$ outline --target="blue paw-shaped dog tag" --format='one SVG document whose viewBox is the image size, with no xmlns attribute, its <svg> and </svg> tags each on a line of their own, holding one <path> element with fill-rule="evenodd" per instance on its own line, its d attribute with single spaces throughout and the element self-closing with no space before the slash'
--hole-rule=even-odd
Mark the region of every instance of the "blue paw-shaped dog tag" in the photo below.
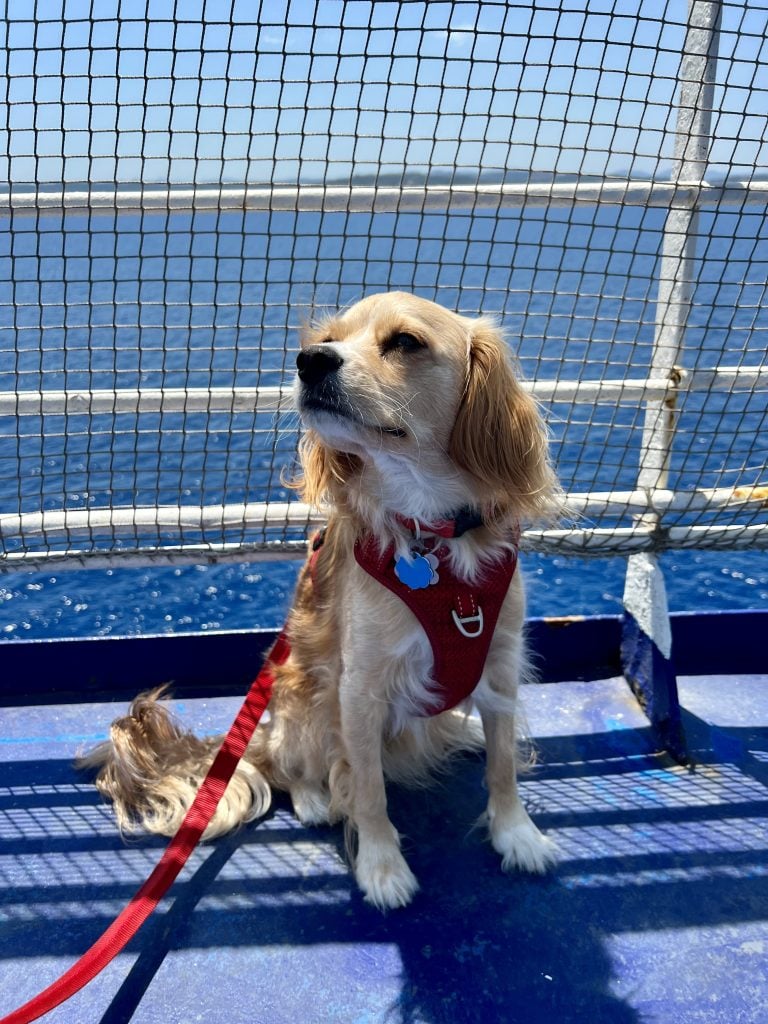
<svg viewBox="0 0 768 1024">
<path fill-rule="evenodd" d="M 423 589 L 438 582 L 438 576 L 436 569 L 438 562 L 434 555 L 423 555 L 415 554 L 411 562 L 401 555 L 395 561 L 395 573 L 399 580 L 411 590 Z"/>
</svg>

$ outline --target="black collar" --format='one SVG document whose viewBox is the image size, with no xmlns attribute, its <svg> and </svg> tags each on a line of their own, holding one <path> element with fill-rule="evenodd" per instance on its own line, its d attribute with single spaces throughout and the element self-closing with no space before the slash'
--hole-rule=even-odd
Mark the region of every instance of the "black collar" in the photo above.
<svg viewBox="0 0 768 1024">
<path fill-rule="evenodd" d="M 438 519 L 432 522 L 422 521 L 396 514 L 395 518 L 398 523 L 417 535 L 424 533 L 434 534 L 446 538 L 456 538 L 485 524 L 481 514 L 469 507 L 465 507 L 447 517 Z"/>
</svg>

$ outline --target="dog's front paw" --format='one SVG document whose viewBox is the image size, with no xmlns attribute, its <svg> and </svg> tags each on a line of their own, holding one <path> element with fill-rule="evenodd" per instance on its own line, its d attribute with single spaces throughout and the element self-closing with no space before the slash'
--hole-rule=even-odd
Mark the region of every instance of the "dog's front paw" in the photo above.
<svg viewBox="0 0 768 1024">
<path fill-rule="evenodd" d="M 355 861 L 355 876 L 366 900 L 381 910 L 392 909 L 405 906 L 409 903 L 418 889 L 418 883 L 399 850 L 395 845 L 382 850 L 380 847 L 368 848 L 361 844 Z"/>
<path fill-rule="evenodd" d="M 505 816 L 498 815 L 490 818 L 490 834 L 493 847 L 502 857 L 502 869 L 506 871 L 517 870 L 539 874 L 545 873 L 558 862 L 558 848 L 553 841 L 541 833 L 521 806 L 515 813 Z"/>
</svg>

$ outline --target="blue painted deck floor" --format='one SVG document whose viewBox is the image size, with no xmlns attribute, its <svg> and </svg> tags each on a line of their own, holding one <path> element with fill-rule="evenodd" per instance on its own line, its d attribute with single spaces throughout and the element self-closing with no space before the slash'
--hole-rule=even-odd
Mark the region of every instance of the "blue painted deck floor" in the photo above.
<svg viewBox="0 0 768 1024">
<path fill-rule="evenodd" d="M 551 878 L 504 876 L 480 829 L 469 827 L 483 809 L 482 761 L 463 759 L 433 792 L 391 791 L 392 815 L 423 888 L 411 907 L 385 916 L 363 904 L 342 858 L 339 829 L 303 829 L 281 800 L 267 820 L 196 852 L 175 887 L 129 949 L 83 992 L 47 1019 L 64 1024 L 186 1024 L 194 1022 L 237 1024 L 537 1022 L 727 1024 L 768 1021 L 768 676 L 686 678 L 680 682 L 689 740 L 700 766 L 692 773 L 652 754 L 644 719 L 620 680 L 529 687 L 525 694 L 529 726 L 539 745 L 540 765 L 524 783 L 524 797 L 538 821 L 560 844 L 563 860 Z M 100 933 L 150 872 L 162 843 L 145 838 L 124 845 L 92 786 L 74 773 L 70 761 L 78 748 L 101 737 L 119 705 L 0 709 L 0 1016 L 61 974 Z M 194 727 L 222 729 L 236 710 L 236 700 L 187 701 L 179 710 Z"/>
</svg>

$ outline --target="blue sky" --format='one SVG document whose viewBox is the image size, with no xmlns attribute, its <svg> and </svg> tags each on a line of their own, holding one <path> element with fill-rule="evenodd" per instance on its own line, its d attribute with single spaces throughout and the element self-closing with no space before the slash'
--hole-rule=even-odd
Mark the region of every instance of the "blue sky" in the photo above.
<svg viewBox="0 0 768 1024">
<path fill-rule="evenodd" d="M 371 2 L 244 0 L 6 0 L 0 32 L 0 180 L 18 183 L 41 181 L 320 181 L 379 171 L 396 174 L 421 168 L 604 174 L 662 174 L 671 152 L 672 104 L 685 31 L 687 0 L 542 0 L 514 3 Z M 768 0 L 732 0 L 724 8 L 712 164 L 719 171 L 767 166 Z"/>
</svg>

